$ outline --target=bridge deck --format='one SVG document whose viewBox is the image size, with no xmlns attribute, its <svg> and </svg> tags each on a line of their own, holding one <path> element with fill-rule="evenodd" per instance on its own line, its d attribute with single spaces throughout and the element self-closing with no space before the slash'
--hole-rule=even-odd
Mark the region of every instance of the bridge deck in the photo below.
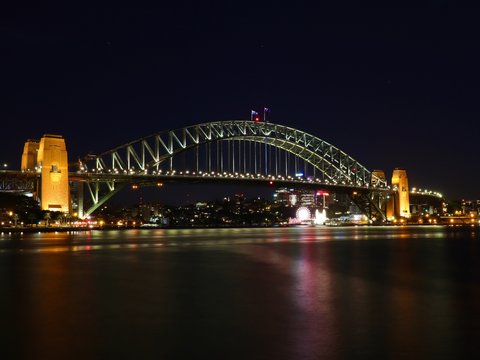
<svg viewBox="0 0 480 360">
<path fill-rule="evenodd" d="M 214 183 L 233 184 L 253 186 L 294 187 L 301 187 L 315 189 L 325 189 L 342 192 L 355 191 L 365 193 L 373 190 L 380 192 L 389 193 L 393 191 L 389 188 L 384 188 L 362 187 L 349 184 L 338 184 L 322 182 L 317 179 L 309 178 L 279 177 L 259 175 L 205 173 L 199 174 L 183 173 L 161 174 L 151 174 L 139 173 L 119 174 L 84 172 L 69 172 L 69 180 L 77 182 L 111 182 L 133 184 L 140 186 L 155 186 L 159 184 L 170 183 L 184 183 L 201 184 Z M 40 179 L 40 173 L 8 170 L 0 170 L 0 191 L 30 191 L 34 189 L 35 182 Z"/>
<path fill-rule="evenodd" d="M 78 172 L 69 174 L 70 180 L 84 182 L 113 182 L 135 184 L 141 186 L 154 186 L 160 183 L 192 183 L 196 184 L 217 183 L 247 185 L 255 185 L 281 187 L 300 187 L 316 189 L 325 189 L 342 192 L 354 191 L 361 192 L 369 192 L 373 190 L 381 192 L 391 192 L 390 188 L 384 188 L 362 187 L 349 184 L 335 184 L 322 182 L 317 179 L 303 178 L 263 176 L 262 175 L 224 174 L 207 174 L 209 173 L 195 174 L 178 173 L 172 174 L 145 174 L 141 173 L 127 174 L 113 174 Z"/>
</svg>

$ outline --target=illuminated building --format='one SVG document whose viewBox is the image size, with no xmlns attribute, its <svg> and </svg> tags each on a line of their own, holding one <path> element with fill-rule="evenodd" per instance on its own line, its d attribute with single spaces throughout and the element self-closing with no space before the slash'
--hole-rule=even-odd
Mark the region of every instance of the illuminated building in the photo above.
<svg viewBox="0 0 480 360">
<path fill-rule="evenodd" d="M 286 188 L 278 188 L 280 189 L 276 189 L 273 196 L 274 196 L 274 202 L 278 204 L 284 204 L 286 205 L 290 203 L 289 197 L 290 195 L 290 191 Z"/>
<path fill-rule="evenodd" d="M 316 204 L 316 192 L 313 190 L 305 190 L 299 189 L 298 192 L 299 204 L 303 206 L 315 206 Z"/>
<path fill-rule="evenodd" d="M 291 206 L 317 206 L 317 192 L 313 190 L 303 189 L 294 189 L 280 188 L 275 191 L 274 195 L 275 203 L 287 204 Z M 324 193 L 318 193 L 319 196 Z"/>
</svg>

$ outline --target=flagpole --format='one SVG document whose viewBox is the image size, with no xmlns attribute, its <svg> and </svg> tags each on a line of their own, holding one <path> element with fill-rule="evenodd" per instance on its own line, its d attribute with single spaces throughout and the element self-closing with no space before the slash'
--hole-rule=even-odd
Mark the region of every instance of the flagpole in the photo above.
<svg viewBox="0 0 480 360">
<path fill-rule="evenodd" d="M 251 110 L 251 121 L 260 121 L 259 112 L 255 111 L 256 110 Z"/>
<path fill-rule="evenodd" d="M 264 122 L 268 122 L 266 120 L 266 109 L 264 106 Z"/>
</svg>

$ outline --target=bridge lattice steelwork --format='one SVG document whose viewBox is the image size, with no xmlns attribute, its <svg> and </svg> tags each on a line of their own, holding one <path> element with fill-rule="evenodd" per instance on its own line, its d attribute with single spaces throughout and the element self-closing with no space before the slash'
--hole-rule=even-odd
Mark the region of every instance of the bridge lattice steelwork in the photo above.
<svg viewBox="0 0 480 360">
<path fill-rule="evenodd" d="M 0 170 L 0 192 L 25 193 L 32 193 L 36 191 L 40 180 L 40 175 L 36 173 L 29 173 L 14 171 L 4 170 Z"/>
<path fill-rule="evenodd" d="M 120 190 L 127 182 L 136 186 L 161 184 L 166 181 L 210 182 L 219 181 L 238 181 L 244 183 L 259 183 L 273 182 L 277 185 L 304 186 L 343 189 L 349 189 L 363 196 L 362 201 L 371 204 L 375 194 L 388 191 L 387 183 L 374 175 L 366 168 L 340 149 L 317 137 L 296 129 L 272 123 L 235 120 L 199 124 L 179 129 L 161 132 L 128 143 L 98 155 L 89 155 L 80 165 L 80 171 L 70 177 L 86 184 L 92 205 L 83 215 L 87 216 Z M 375 204 L 376 212 L 381 212 Z"/>
</svg>

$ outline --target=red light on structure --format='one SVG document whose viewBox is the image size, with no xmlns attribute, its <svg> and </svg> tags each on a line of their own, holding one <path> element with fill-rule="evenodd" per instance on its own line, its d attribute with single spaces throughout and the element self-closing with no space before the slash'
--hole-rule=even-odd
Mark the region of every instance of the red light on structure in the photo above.
<svg viewBox="0 0 480 360">
<path fill-rule="evenodd" d="M 269 181 L 269 184 L 272 185 L 273 185 L 273 181 Z"/>
<path fill-rule="evenodd" d="M 257 116 L 253 119 L 255 119 L 255 122 L 259 122 L 260 120 L 261 119 Z"/>
<path fill-rule="evenodd" d="M 325 191 L 317 191 L 317 196 L 323 196 L 321 195 L 325 196 L 329 196 L 329 193 Z"/>
</svg>

